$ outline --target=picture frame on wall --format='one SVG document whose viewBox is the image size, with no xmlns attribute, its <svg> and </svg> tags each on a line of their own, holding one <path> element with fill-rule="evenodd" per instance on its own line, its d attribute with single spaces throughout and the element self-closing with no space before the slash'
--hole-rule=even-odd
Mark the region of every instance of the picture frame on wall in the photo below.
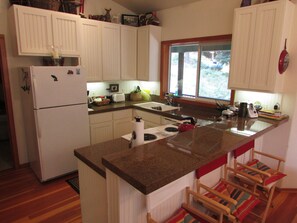
<svg viewBox="0 0 297 223">
<path fill-rule="evenodd" d="M 134 15 L 122 14 L 121 21 L 122 24 L 125 25 L 133 26 L 138 27 L 139 25 L 139 17 L 138 15 Z"/>
</svg>

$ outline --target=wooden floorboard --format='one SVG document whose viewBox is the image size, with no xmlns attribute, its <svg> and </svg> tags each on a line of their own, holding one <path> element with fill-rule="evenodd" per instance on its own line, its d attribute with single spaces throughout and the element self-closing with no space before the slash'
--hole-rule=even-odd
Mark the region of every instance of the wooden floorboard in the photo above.
<svg viewBox="0 0 297 223">
<path fill-rule="evenodd" d="M 29 168 L 22 168 L 17 170 L 9 170 L 0 173 L 0 222 L 7 223 L 13 222 L 14 223 L 28 223 L 32 222 L 53 223 L 82 223 L 79 197 L 77 193 L 71 188 L 65 180 L 73 177 L 74 174 L 64 177 L 44 183 L 40 183 Z"/>
<path fill-rule="evenodd" d="M 34 223 L 38 222 L 47 223 L 82 223 L 81 214 L 80 203 L 78 194 L 64 181 L 71 178 L 75 175 L 74 174 L 45 183 L 40 183 L 30 169 L 28 167 L 15 170 L 0 172 L 0 223 Z M 297 191 L 275 191 L 274 207 L 270 209 L 266 223 L 297 223 Z M 252 223 L 259 222 L 254 216 L 248 216 L 242 223 Z M 264 211 L 265 205 L 259 204 L 254 211 L 260 214 Z"/>
</svg>

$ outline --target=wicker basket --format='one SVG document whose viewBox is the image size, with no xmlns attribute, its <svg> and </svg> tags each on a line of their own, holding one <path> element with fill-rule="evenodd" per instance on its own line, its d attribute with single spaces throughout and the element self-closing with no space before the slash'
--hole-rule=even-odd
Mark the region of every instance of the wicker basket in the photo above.
<svg viewBox="0 0 297 223">
<path fill-rule="evenodd" d="M 138 101 L 142 100 L 142 96 L 140 92 L 136 93 L 130 93 L 130 100 L 133 101 Z"/>
<path fill-rule="evenodd" d="M 10 0 L 10 4 L 13 4 L 11 5 L 16 4 L 21 5 L 28 6 L 29 4 L 28 0 Z"/>
<path fill-rule="evenodd" d="M 98 106 L 108 105 L 110 103 L 110 99 L 102 99 L 102 101 L 98 102 L 94 101 L 93 104 L 97 106 Z"/>
<path fill-rule="evenodd" d="M 11 5 L 12 4 L 16 4 L 20 5 L 36 7 L 37 8 L 47 9 L 55 11 L 58 11 L 60 7 L 61 3 L 60 0 L 10 0 Z"/>
<path fill-rule="evenodd" d="M 30 6 L 39 8 L 52 10 L 54 11 L 58 11 L 60 7 L 61 2 L 59 1 L 61 0 L 28 0 L 28 1 L 30 4 Z"/>
</svg>

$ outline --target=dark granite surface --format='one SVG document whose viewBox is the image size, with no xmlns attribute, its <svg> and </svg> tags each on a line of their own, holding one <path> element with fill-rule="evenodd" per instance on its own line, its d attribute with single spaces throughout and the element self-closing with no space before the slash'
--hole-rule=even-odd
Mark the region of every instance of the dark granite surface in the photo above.
<svg viewBox="0 0 297 223">
<path fill-rule="evenodd" d="M 256 138 L 287 121 L 287 119 L 280 121 L 276 121 L 265 119 L 245 119 L 234 117 L 232 118 L 218 122 L 214 122 L 206 126 L 198 127 L 193 130 L 175 135 L 171 137 L 147 144 L 131 149 L 128 148 L 128 141 L 122 139 L 118 139 L 75 150 L 75 155 L 105 178 L 105 168 L 109 169 L 143 193 L 148 194 L 185 175 L 205 164 Z M 196 117 L 202 117 L 193 111 L 189 111 L 188 115 L 196 114 Z M 212 113 L 209 117 L 201 115 L 212 121 Z M 169 111 L 168 114 L 172 115 Z"/>
<path fill-rule="evenodd" d="M 95 111 L 89 111 L 89 115 L 100 113 L 108 112 L 127 109 L 131 108 L 135 108 L 141 110 L 148 111 L 152 113 L 172 118 L 177 119 L 181 119 L 183 115 L 184 116 L 191 116 L 199 118 L 208 119 L 212 119 L 212 121 L 214 117 L 219 117 L 221 114 L 221 112 L 213 108 L 197 107 L 198 106 L 188 105 L 182 105 L 182 107 L 178 110 L 176 110 L 164 112 L 156 110 L 149 110 L 137 106 L 133 106 L 136 104 L 148 102 L 149 101 L 124 101 L 126 102 L 112 103 L 107 105 L 101 106 L 97 106 L 93 105 L 91 108 Z"/>
</svg>

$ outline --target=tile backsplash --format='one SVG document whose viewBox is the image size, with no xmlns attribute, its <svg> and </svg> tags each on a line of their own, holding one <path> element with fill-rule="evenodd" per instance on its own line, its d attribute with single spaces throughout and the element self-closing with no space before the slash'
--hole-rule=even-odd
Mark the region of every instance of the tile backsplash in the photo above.
<svg viewBox="0 0 297 223">
<path fill-rule="evenodd" d="M 106 89 L 108 89 L 110 84 L 119 84 L 119 92 L 127 94 L 136 89 L 137 85 L 138 86 L 142 89 L 150 90 L 151 94 L 156 95 L 160 95 L 160 83 L 158 82 L 138 81 L 115 81 L 113 82 L 97 82 L 87 83 L 87 90 L 89 90 L 89 95 L 92 96 L 97 96 L 110 95 L 113 93 Z"/>
</svg>

